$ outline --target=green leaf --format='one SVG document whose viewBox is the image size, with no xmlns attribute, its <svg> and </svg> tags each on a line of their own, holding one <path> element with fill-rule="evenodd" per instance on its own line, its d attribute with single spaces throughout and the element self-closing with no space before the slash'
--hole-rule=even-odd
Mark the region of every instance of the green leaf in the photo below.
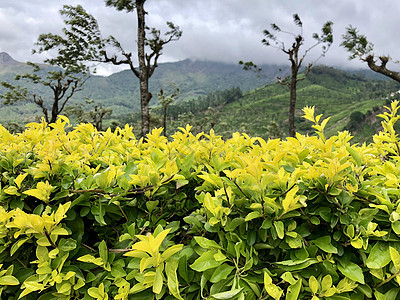
<svg viewBox="0 0 400 300">
<path fill-rule="evenodd" d="M 372 248 L 366 262 L 367 267 L 371 269 L 380 269 L 389 264 L 391 260 L 389 246 L 385 244 L 382 242 L 377 242 Z"/>
<path fill-rule="evenodd" d="M 354 281 L 364 284 L 364 276 L 361 267 L 354 263 L 349 261 L 343 260 L 339 260 L 339 262 L 337 265 L 339 271 L 345 276 Z"/>
<path fill-rule="evenodd" d="M 162 290 L 163 284 L 163 276 L 162 274 L 163 270 L 163 266 L 161 263 L 156 269 L 154 281 L 153 285 L 153 289 L 152 289 L 155 294 L 160 294 Z"/>
<path fill-rule="evenodd" d="M 264 286 L 267 292 L 270 296 L 276 300 L 280 299 L 283 293 L 283 290 L 279 287 L 273 283 L 272 279 L 267 272 L 267 271 L 264 270 Z"/>
<path fill-rule="evenodd" d="M 77 245 L 77 241 L 71 238 L 67 238 L 69 239 L 61 239 L 59 243 L 59 249 L 63 251 L 67 252 L 71 251 L 75 249 Z"/>
<path fill-rule="evenodd" d="M 302 285 L 301 280 L 302 279 L 298 279 L 296 282 L 296 283 L 290 285 L 287 290 L 286 297 L 285 299 L 288 300 L 297 300 L 301 290 Z"/>
<path fill-rule="evenodd" d="M 368 285 L 358 285 L 357 288 L 359 290 L 368 298 L 372 298 L 372 288 Z"/>
<path fill-rule="evenodd" d="M 284 235 L 284 225 L 282 221 L 277 221 L 273 223 L 274 226 L 278 237 L 279 239 L 283 239 Z"/>
<path fill-rule="evenodd" d="M 159 203 L 159 201 L 157 200 L 155 201 L 147 201 L 146 203 L 146 207 L 150 214 L 155 208 L 156 208 Z"/>
<path fill-rule="evenodd" d="M 212 276 L 211 277 L 210 282 L 215 283 L 216 283 L 227 278 L 231 272 L 236 268 L 234 267 L 229 265 L 225 263 L 216 268 Z"/>
<path fill-rule="evenodd" d="M 217 261 L 214 256 L 216 252 L 209 250 L 201 255 L 200 257 L 196 259 L 192 265 L 190 267 L 194 270 L 198 272 L 202 272 L 209 269 L 215 268 L 221 265 L 224 261 L 224 260 Z"/>
<path fill-rule="evenodd" d="M 211 295 L 214 299 L 219 299 L 217 300 L 224 299 L 232 299 L 236 296 L 241 292 L 243 288 L 239 288 L 241 289 L 236 289 L 229 291 L 219 293 Z"/>
<path fill-rule="evenodd" d="M 298 281 L 293 277 L 292 273 L 288 272 L 286 272 L 282 274 L 281 277 L 283 280 L 291 284 L 292 285 L 296 283 Z"/>
<path fill-rule="evenodd" d="M 178 261 L 177 259 L 170 259 L 170 260 L 166 262 L 165 269 L 166 274 L 167 278 L 167 283 L 170 294 L 171 294 L 176 298 L 180 300 L 184 300 L 183 299 L 180 295 L 179 290 L 179 284 L 177 275 Z"/>
<path fill-rule="evenodd" d="M 280 266 L 280 268 L 286 271 L 295 271 L 304 269 L 313 264 L 319 263 L 318 259 L 308 258 L 306 259 L 297 261 L 289 260 L 279 262 L 275 262 L 275 264 Z"/>
<path fill-rule="evenodd" d="M 247 222 L 252 220 L 258 218 L 262 217 L 262 214 L 258 211 L 253 211 L 246 215 L 245 220 Z"/>
<path fill-rule="evenodd" d="M 321 282 L 321 287 L 323 291 L 327 291 L 328 289 L 332 287 L 332 279 L 331 275 L 328 275 L 324 276 L 324 277 Z"/>
<path fill-rule="evenodd" d="M 400 235 L 400 221 L 396 221 L 392 223 L 392 228 L 394 232 L 398 235 Z"/>
<path fill-rule="evenodd" d="M 243 218 L 235 218 L 231 220 L 229 218 L 225 227 L 226 232 L 227 231 L 232 231 L 236 229 L 240 225 L 245 223 L 245 219 Z"/>
<path fill-rule="evenodd" d="M 213 240 L 210 240 L 204 237 L 199 236 L 195 236 L 194 238 L 197 243 L 203 248 L 208 249 L 222 249 L 220 250 L 224 249 Z"/>
<path fill-rule="evenodd" d="M 124 268 L 120 265 L 113 264 L 115 265 L 112 265 L 111 271 L 111 275 L 115 277 L 116 278 L 121 277 L 121 278 L 126 276 L 127 274 Z"/>
<path fill-rule="evenodd" d="M 315 244 L 315 245 L 323 251 L 329 253 L 337 254 L 338 252 L 337 248 L 332 245 L 331 242 L 331 237 L 329 236 L 324 236 L 317 239 L 311 241 Z"/>
<path fill-rule="evenodd" d="M 361 165 L 361 157 L 357 150 L 354 149 L 348 146 L 346 146 L 347 151 L 348 151 L 356 163 L 358 167 L 359 166 Z"/>
<path fill-rule="evenodd" d="M 162 254 L 161 257 L 162 260 L 167 260 L 173 255 L 181 250 L 183 246 L 183 244 L 176 244 L 178 245 L 174 245 L 165 250 Z"/>
<path fill-rule="evenodd" d="M 184 254 L 179 260 L 179 263 L 178 272 L 180 276 L 184 279 L 186 283 L 189 283 L 190 281 L 188 269 L 187 258 Z"/>
<path fill-rule="evenodd" d="M 71 290 L 71 284 L 68 282 L 66 282 L 64 283 L 59 286 L 57 284 L 57 291 L 58 293 L 62 293 L 62 294 L 67 292 Z"/>
<path fill-rule="evenodd" d="M 30 240 L 30 237 L 22 239 L 21 239 L 16 242 L 11 246 L 10 253 L 11 256 L 14 255 L 14 254 L 26 241 Z"/>
<path fill-rule="evenodd" d="M 98 287 L 92 287 L 88 289 L 88 294 L 92 297 L 96 299 L 103 299 L 103 298 Z"/>
<path fill-rule="evenodd" d="M 108 254 L 107 245 L 105 241 L 103 240 L 102 240 L 99 245 L 99 252 L 101 260 L 105 263 L 107 262 L 108 258 Z"/>
<path fill-rule="evenodd" d="M 19 280 L 15 277 L 11 275 L 6 275 L 1 277 L 0 278 L 0 286 L 3 285 L 18 285 L 20 284 Z"/>
</svg>

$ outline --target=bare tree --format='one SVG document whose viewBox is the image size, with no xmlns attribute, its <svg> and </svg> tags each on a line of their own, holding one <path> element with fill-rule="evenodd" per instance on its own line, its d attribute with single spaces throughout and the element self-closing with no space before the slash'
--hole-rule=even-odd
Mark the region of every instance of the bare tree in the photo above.
<svg viewBox="0 0 400 300">
<path fill-rule="evenodd" d="M 68 102 L 76 92 L 80 91 L 89 77 L 89 67 L 64 53 L 65 47 L 59 44 L 56 57 L 45 59 L 47 66 L 43 66 L 29 62 L 27 64 L 33 67 L 33 71 L 22 74 L 15 75 L 15 81 L 24 82 L 28 84 L 17 85 L 4 81 L 0 83 L 7 91 L 0 95 L 4 100 L 4 104 L 12 104 L 18 101 L 29 101 L 35 103 L 42 111 L 45 121 L 49 123 L 56 122 L 58 115 L 65 109 Z M 45 35 L 40 35 L 36 44 L 39 48 L 33 50 L 33 54 L 37 52 L 41 53 L 48 50 L 48 41 Z M 32 87 L 32 84 L 49 88 L 51 92 L 51 96 L 42 95 L 37 92 L 37 88 Z M 65 41 L 65 36 L 52 36 L 60 41 Z M 64 27 L 64 33 L 69 32 Z"/>
<path fill-rule="evenodd" d="M 315 39 L 315 43 L 313 44 L 303 52 L 300 52 L 301 48 L 304 44 L 305 39 L 303 33 L 303 24 L 298 14 L 293 14 L 293 20 L 295 24 L 301 30 L 298 34 L 282 30 L 279 26 L 274 23 L 271 26 L 271 31 L 268 30 L 264 30 L 264 34 L 265 38 L 261 42 L 266 46 L 270 46 L 278 49 L 288 56 L 291 66 L 291 70 L 290 75 L 284 78 L 277 77 L 279 83 L 288 87 L 290 91 L 289 118 L 289 135 L 293 137 L 295 136 L 295 117 L 297 82 L 305 79 L 316 61 L 308 64 L 305 68 L 304 73 L 298 76 L 303 64 L 305 58 L 310 51 L 321 44 L 321 54 L 318 59 L 324 56 L 333 42 L 333 33 L 332 26 L 333 24 L 330 20 L 323 25 L 321 34 L 315 33 L 311 36 Z M 244 65 L 244 70 L 253 70 L 257 72 L 261 72 L 261 68 L 251 62 L 244 62 L 241 61 L 238 63 Z M 294 40 L 288 48 L 283 39 L 278 38 L 277 34 L 282 36 L 287 35 L 293 36 Z"/>
<path fill-rule="evenodd" d="M 384 75 L 400 83 L 400 73 L 389 69 L 387 67 L 388 62 L 391 60 L 390 56 L 378 56 L 380 62 L 378 63 L 373 52 L 374 45 L 368 41 L 366 36 L 359 33 L 356 27 L 349 25 L 346 29 L 346 33 L 342 36 L 343 40 L 341 44 L 350 54 L 349 59 L 354 59 L 358 57 L 360 60 L 367 63 L 369 68 L 373 71 Z"/>
<path fill-rule="evenodd" d="M 150 120 L 149 105 L 152 95 L 149 91 L 149 79 L 153 74 L 158 64 L 158 60 L 165 45 L 172 41 L 178 40 L 181 36 L 182 32 L 179 27 L 170 22 L 166 22 L 169 29 L 162 37 L 160 30 L 155 28 L 151 28 L 146 25 L 145 17 L 147 13 L 144 8 L 145 0 L 107 0 L 106 5 L 115 8 L 120 11 L 132 12 L 136 10 L 137 20 L 138 24 L 137 31 L 137 56 L 138 66 L 135 65 L 135 60 L 131 51 L 126 51 L 118 40 L 113 36 L 103 39 L 99 28 L 97 22 L 93 16 L 89 14 L 79 5 L 77 7 L 65 5 L 61 13 L 69 18 L 69 22 L 74 24 L 75 32 L 80 33 L 79 39 L 71 39 L 71 54 L 74 55 L 74 45 L 81 41 L 85 42 L 82 53 L 82 58 L 100 62 L 109 63 L 116 65 L 128 65 L 130 69 L 139 80 L 140 88 L 141 117 L 142 121 L 142 135 L 145 136 L 149 133 L 150 127 Z M 110 47 L 116 49 L 117 53 L 110 53 Z"/>
</svg>

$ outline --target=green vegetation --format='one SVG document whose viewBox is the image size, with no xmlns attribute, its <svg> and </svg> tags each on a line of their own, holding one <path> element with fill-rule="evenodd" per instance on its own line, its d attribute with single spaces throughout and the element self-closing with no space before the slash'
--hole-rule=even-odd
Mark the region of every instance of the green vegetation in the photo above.
<svg viewBox="0 0 400 300">
<path fill-rule="evenodd" d="M 239 87 L 244 91 L 249 91 L 263 84 L 273 82 L 277 75 L 281 73 L 278 66 L 264 66 L 265 78 L 258 78 L 256 74 L 248 72 L 243 72 L 239 66 L 225 63 L 186 60 L 174 63 L 163 63 L 159 65 L 150 82 L 150 92 L 156 96 L 160 89 L 174 84 L 180 88 L 179 102 L 183 102 L 203 96 L 213 92 L 233 87 Z M 76 97 L 71 99 L 71 106 L 84 102 L 86 98 L 93 99 L 97 104 L 113 110 L 112 118 L 120 120 L 123 115 L 139 112 L 139 80 L 129 71 L 124 71 L 105 77 L 92 75 L 85 84 L 84 88 Z M 16 106 L 5 106 L 0 102 L 0 120 L 2 124 L 22 120 L 21 126 L 31 121 L 40 119 L 34 117 L 40 115 L 40 111 L 33 106 L 26 106 L 25 103 L 20 103 Z M 19 69 L 9 66 L 0 66 L 0 81 L 6 81 L 13 83 L 14 76 L 18 73 L 24 73 L 32 69 L 23 65 Z M 45 96 L 49 95 L 47 90 L 36 87 L 41 94 Z M 153 97 L 152 106 L 157 104 L 157 97 Z M 0 86 L 0 93 L 6 92 Z M 33 85 L 25 85 L 30 89 Z"/>
<path fill-rule="evenodd" d="M 399 173 L 398 168 L 400 140 L 393 127 L 398 119 L 399 102 L 394 101 L 381 116 L 384 130 L 373 137 L 374 143 L 360 146 L 350 143 L 351 137 L 348 132 L 341 132 L 328 138 L 323 132 L 329 120 L 315 114 L 315 107 L 304 108 L 304 118 L 310 122 L 317 135 L 311 136 L 297 134 L 295 138 L 267 140 L 237 133 L 225 141 L 214 133 L 193 135 L 188 126 L 175 133 L 170 141 L 162 135 L 162 129 L 154 129 L 145 140 L 137 140 L 129 126 L 99 133 L 91 124 L 82 124 L 69 132 L 67 119 L 63 117 L 53 124 L 33 123 L 21 134 L 13 135 L 0 126 L 0 171 L 2 175 L 0 198 L 0 291 L 2 299 L 15 300 L 85 299 L 89 300 L 168 299 L 290 299 L 359 300 L 372 297 L 379 300 L 399 298 L 400 254 Z"/>
<path fill-rule="evenodd" d="M 388 101 L 387 97 L 390 93 L 399 89 L 397 82 L 378 80 L 371 80 L 359 75 L 355 75 L 329 67 L 318 66 L 312 69 L 307 79 L 299 83 L 297 91 L 297 102 L 300 107 L 315 105 L 319 113 L 330 115 L 332 119 L 326 130 L 329 137 L 339 131 L 347 128 L 350 116 L 353 112 L 358 111 L 366 115 L 369 110 L 373 115 L 367 121 L 377 121 L 369 127 L 370 131 L 364 133 L 360 131 L 354 131 L 356 141 L 371 141 L 372 134 L 380 129 L 380 124 L 375 115 L 382 111 L 382 106 Z M 261 137 L 265 139 L 270 138 L 267 128 L 271 121 L 277 122 L 282 131 L 284 136 L 288 136 L 287 127 L 287 116 L 289 92 L 285 87 L 275 83 L 264 86 L 246 93 L 235 101 L 228 103 L 221 101 L 211 110 L 204 109 L 197 112 L 190 111 L 193 115 L 189 118 L 175 118 L 169 127 L 177 128 L 187 122 L 194 125 L 196 131 L 196 124 L 203 124 L 201 129 L 206 131 L 213 128 L 225 138 L 231 137 L 232 133 L 237 131 Z M 295 124 L 299 132 L 304 133 L 311 132 L 311 128 L 301 117 L 300 111 L 296 111 Z M 216 123 L 211 127 L 211 122 Z M 374 110 L 374 106 L 380 108 Z"/>
<path fill-rule="evenodd" d="M 230 138 L 237 131 L 266 139 L 270 137 L 268 128 L 271 122 L 275 122 L 282 133 L 282 137 L 287 136 L 287 116 L 289 93 L 285 87 L 273 82 L 274 77 L 281 73 L 278 66 L 263 66 L 263 71 L 267 74 L 265 78 L 259 78 L 252 72 L 244 72 L 240 66 L 218 63 L 185 60 L 180 62 L 160 64 L 152 79 L 151 93 L 157 94 L 161 88 L 170 86 L 172 81 L 180 90 L 179 99 L 168 107 L 167 127 L 172 131 L 188 123 L 193 126 L 193 132 L 209 131 L 212 127 L 225 138 Z M 368 79 L 364 74 L 347 72 L 324 66 L 316 66 L 310 72 L 307 79 L 299 83 L 297 97 L 299 107 L 315 105 L 319 113 L 331 115 L 333 121 L 328 124 L 327 135 L 335 134 L 339 130 L 348 129 L 351 113 L 358 111 L 367 116 L 364 127 L 351 132 L 355 135 L 355 142 L 371 141 L 371 136 L 380 129 L 380 123 L 376 115 L 382 112 L 382 106 L 386 103 L 388 95 L 400 88 L 395 81 Z M 104 119 L 103 128 L 121 126 L 127 123 L 134 125 L 135 133 L 140 134 L 136 130 L 140 128 L 139 101 L 133 104 L 130 100 L 132 93 L 138 98 L 138 87 L 133 91 L 131 83 L 135 78 L 130 71 L 124 71 L 107 77 L 94 76 L 90 78 L 80 93 L 82 97 L 93 99 L 95 104 L 107 109 L 112 109 L 112 116 Z M 34 117 L 41 114 L 32 104 L 26 103 L 22 105 L 1 107 L 0 118 L 2 125 L 23 127 L 27 123 L 40 119 Z M 152 107 L 151 122 L 152 127 L 162 127 L 162 110 L 160 105 L 154 102 Z M 301 117 L 301 113 L 297 109 L 295 119 L 296 130 L 303 133 L 310 132 L 311 128 Z M 71 106 L 75 107 L 84 101 L 76 98 L 71 100 Z M 263 82 L 270 83 L 261 87 Z M 370 110 L 371 115 L 367 115 Z"/>
</svg>

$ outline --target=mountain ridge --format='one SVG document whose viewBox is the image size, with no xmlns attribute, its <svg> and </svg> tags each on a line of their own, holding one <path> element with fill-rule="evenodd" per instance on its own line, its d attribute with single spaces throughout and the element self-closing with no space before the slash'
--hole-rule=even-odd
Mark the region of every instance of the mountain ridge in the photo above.
<svg viewBox="0 0 400 300">
<path fill-rule="evenodd" d="M 14 66 L 24 64 L 20 62 L 13 59 L 8 53 L 4 52 L 0 52 L 0 67 L 1 65 L 6 66 Z"/>
</svg>

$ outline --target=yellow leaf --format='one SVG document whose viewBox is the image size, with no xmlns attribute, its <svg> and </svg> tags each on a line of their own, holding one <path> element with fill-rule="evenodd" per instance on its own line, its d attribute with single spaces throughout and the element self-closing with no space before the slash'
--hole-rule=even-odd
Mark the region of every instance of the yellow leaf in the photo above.
<svg viewBox="0 0 400 300">
<path fill-rule="evenodd" d="M 54 216 L 54 220 L 55 224 L 58 224 L 62 219 L 66 217 L 66 215 L 65 215 L 69 208 L 71 204 L 71 202 L 68 202 L 63 205 L 60 204 L 58 209 L 57 210 Z"/>
<path fill-rule="evenodd" d="M 285 199 L 282 201 L 282 205 L 284 209 L 285 213 L 298 207 L 295 207 L 300 197 L 300 196 L 295 197 L 296 194 L 299 189 L 298 186 L 296 186 L 290 190 L 286 195 Z"/>
<path fill-rule="evenodd" d="M 140 258 L 146 258 L 150 256 L 145 252 L 138 250 L 133 250 L 135 251 L 130 251 L 126 253 L 124 253 L 124 256 Z"/>
<path fill-rule="evenodd" d="M 359 249 L 361 249 L 363 245 L 363 240 L 361 238 L 357 237 L 357 238 L 351 240 L 351 244 L 354 248 Z"/>
<path fill-rule="evenodd" d="M 17 187 L 13 186 L 9 186 L 8 188 L 4 189 L 4 191 L 6 194 L 13 195 L 17 195 L 17 196 L 21 194 L 18 191 Z"/>
<path fill-rule="evenodd" d="M 164 230 L 157 235 L 152 242 L 151 238 L 150 241 L 150 242 L 152 250 L 155 253 L 159 251 L 159 248 L 161 244 L 168 234 L 170 232 L 171 228 L 167 228 L 169 229 Z M 151 234 L 150 238 L 153 236 Z"/>
<path fill-rule="evenodd" d="M 390 257 L 397 272 L 400 270 L 400 255 L 396 249 L 390 246 L 389 249 L 390 253 Z"/>
<path fill-rule="evenodd" d="M 15 184 L 17 185 L 18 189 L 21 188 L 21 184 L 22 182 L 28 174 L 29 173 L 24 173 L 26 174 L 22 174 L 18 175 L 14 181 Z"/>
<path fill-rule="evenodd" d="M 141 241 L 132 245 L 132 250 L 137 250 L 141 251 L 146 252 L 152 255 L 153 254 L 151 246 L 149 242 L 150 241 Z"/>
<path fill-rule="evenodd" d="M 37 183 L 37 187 L 36 189 L 32 189 L 22 192 L 25 194 L 32 196 L 41 200 L 47 203 L 49 202 L 50 195 L 51 193 L 54 189 L 54 187 L 50 185 L 48 181 L 44 182 L 46 183 L 40 182 Z"/>
<path fill-rule="evenodd" d="M 266 271 L 264 271 L 264 286 L 267 292 L 270 296 L 276 300 L 281 298 L 282 294 L 283 294 L 283 290 L 274 284 L 273 285 L 272 279 Z"/>
<path fill-rule="evenodd" d="M 315 277 L 313 276 L 312 275 L 309 279 L 309 286 L 311 290 L 314 295 L 318 292 L 319 287 L 319 283 Z"/>
<path fill-rule="evenodd" d="M 155 257 L 150 257 L 146 258 L 142 258 L 141 262 L 140 263 L 140 272 L 142 273 L 148 266 L 152 265 L 153 267 L 157 267 L 157 261 Z"/>
<path fill-rule="evenodd" d="M 179 245 L 174 245 L 170 247 L 162 253 L 161 258 L 162 260 L 166 260 L 174 254 L 178 252 L 182 249 L 183 245 L 184 244 L 177 244 Z"/>
</svg>

